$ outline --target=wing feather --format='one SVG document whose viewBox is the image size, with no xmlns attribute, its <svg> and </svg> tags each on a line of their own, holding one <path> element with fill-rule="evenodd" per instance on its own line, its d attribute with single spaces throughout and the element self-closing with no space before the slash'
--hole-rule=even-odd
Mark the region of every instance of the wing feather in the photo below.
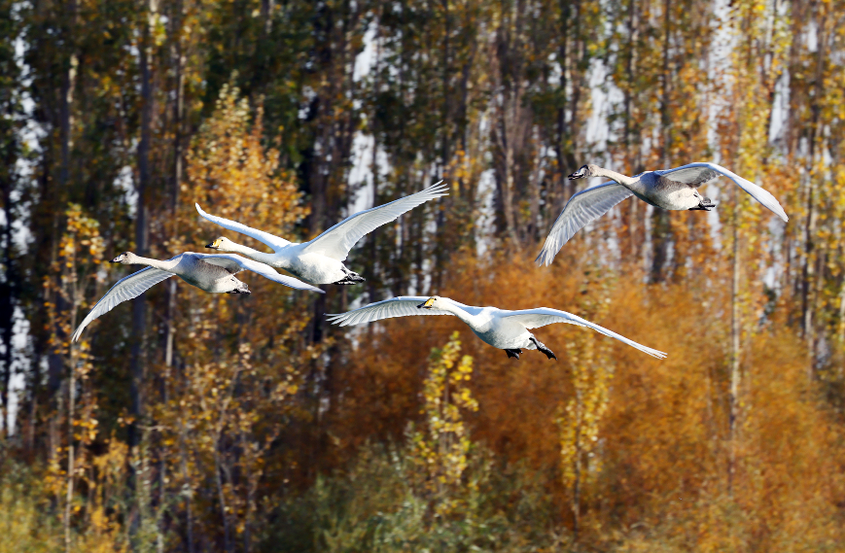
<svg viewBox="0 0 845 553">
<path fill-rule="evenodd" d="M 245 235 L 255 239 L 263 243 L 278 253 L 280 249 L 290 245 L 291 242 L 270 233 L 253 228 L 238 222 L 208 214 L 200 207 L 198 203 L 195 203 L 195 207 L 200 216 L 222 227 Z"/>
<path fill-rule="evenodd" d="M 246 270 L 251 271 L 273 281 L 295 289 L 311 291 L 321 293 L 326 293 L 321 289 L 313 286 L 293 277 L 279 273 L 269 265 L 233 254 L 194 254 L 199 256 L 204 262 L 215 265 L 221 266 L 230 270 L 236 268 L 233 272 L 237 272 L 241 270 Z"/>
<path fill-rule="evenodd" d="M 90 312 L 83 320 L 72 335 L 72 341 L 77 341 L 86 327 L 93 321 L 111 310 L 119 304 L 137 297 L 155 285 L 173 276 L 173 273 L 152 267 L 148 267 L 129 275 L 118 281 L 95 305 Z"/>
<path fill-rule="evenodd" d="M 678 178 L 684 178 L 695 181 L 697 172 L 700 178 L 706 177 L 714 172 L 729 178 L 743 190 L 768 209 L 780 217 L 784 222 L 788 222 L 788 217 L 778 200 L 770 193 L 761 187 L 716 164 L 705 162 L 698 162 L 671 169 L 656 172 L 659 174 L 680 182 Z"/>
<path fill-rule="evenodd" d="M 546 239 L 543 248 L 535 260 L 539 266 L 549 266 L 558 252 L 571 238 L 578 231 L 592 221 L 606 213 L 613 207 L 633 194 L 629 189 L 615 182 L 611 181 L 580 191 L 571 197 L 555 222 Z"/>
<path fill-rule="evenodd" d="M 644 346 L 610 330 L 568 312 L 543 307 L 534 309 L 508 312 L 501 316 L 521 322 L 528 330 L 556 323 L 565 323 L 588 328 L 624 343 L 655 358 L 662 359 L 666 357 L 666 353 Z"/>
<path fill-rule="evenodd" d="M 452 315 L 448 311 L 433 309 L 421 309 L 416 307 L 430 298 L 428 296 L 400 296 L 370 304 L 342 314 L 330 314 L 326 317 L 331 323 L 341 326 L 347 326 L 368 323 L 390 318 L 410 316 L 445 315 Z"/>
<path fill-rule="evenodd" d="M 448 186 L 441 181 L 425 190 L 400 198 L 389 203 L 360 212 L 346 219 L 335 225 L 304 245 L 303 253 L 308 251 L 317 252 L 342 261 L 346 259 L 351 248 L 364 236 L 377 228 L 394 220 L 403 214 L 420 205 L 433 199 L 447 195 Z"/>
<path fill-rule="evenodd" d="M 685 165 L 685 168 L 672 169 L 668 170 L 654 171 L 660 176 L 674 182 L 685 184 L 691 187 L 696 188 L 720 176 L 720 173 L 710 168 L 690 167 Z M 668 177 L 669 173 L 671 173 L 671 177 Z"/>
</svg>

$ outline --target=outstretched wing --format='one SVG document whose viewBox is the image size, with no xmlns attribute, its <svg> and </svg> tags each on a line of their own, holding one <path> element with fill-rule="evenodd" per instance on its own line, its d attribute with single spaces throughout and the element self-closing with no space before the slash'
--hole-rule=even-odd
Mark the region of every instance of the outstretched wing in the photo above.
<svg viewBox="0 0 845 553">
<path fill-rule="evenodd" d="M 113 309 L 117 305 L 140 295 L 155 285 L 173 276 L 173 273 L 152 267 L 148 267 L 123 278 L 116 283 L 97 303 L 76 329 L 72 336 L 72 341 L 77 341 L 85 328 L 94 320 Z"/>
<path fill-rule="evenodd" d="M 448 311 L 433 309 L 423 309 L 416 307 L 430 298 L 428 296 L 400 296 L 370 304 L 342 314 L 331 314 L 326 317 L 332 323 L 341 326 L 347 326 L 372 322 L 389 318 L 422 315 L 451 315 Z"/>
<path fill-rule="evenodd" d="M 223 267 L 233 273 L 236 273 L 242 270 L 246 270 L 254 272 L 268 279 L 295 289 L 311 291 L 321 293 L 326 293 L 321 289 L 289 276 L 280 274 L 271 267 L 269 265 L 233 254 L 193 254 L 200 257 L 204 262 Z"/>
<path fill-rule="evenodd" d="M 550 265 L 558 251 L 567 243 L 576 232 L 595 219 L 605 214 L 614 206 L 633 194 L 629 189 L 615 182 L 611 181 L 583 190 L 572 196 L 555 222 L 546 239 L 543 248 L 535 260 L 539 266 Z"/>
<path fill-rule="evenodd" d="M 200 216 L 222 227 L 251 237 L 263 243 L 278 253 L 280 249 L 292 244 L 290 242 L 280 237 L 274 235 L 225 218 L 213 216 L 207 213 L 200 207 L 198 203 L 194 204 Z"/>
<path fill-rule="evenodd" d="M 502 317 L 518 321 L 528 329 L 536 328 L 557 323 L 566 323 L 589 328 L 604 335 L 618 340 L 655 358 L 662 359 L 666 357 L 666 353 L 644 346 L 612 331 L 568 312 L 542 307 L 534 309 L 506 312 Z"/>
<path fill-rule="evenodd" d="M 379 227 L 398 218 L 402 214 L 430 200 L 447 195 L 448 185 L 440 182 L 426 189 L 383 205 L 359 212 L 335 225 L 304 245 L 303 253 L 308 252 L 316 252 L 341 261 L 345 260 L 351 248 L 364 236 Z"/>
<path fill-rule="evenodd" d="M 705 182 L 720 175 L 730 178 L 734 183 L 760 203 L 777 215 L 784 221 L 788 222 L 788 217 L 777 199 L 770 193 L 761 187 L 716 164 L 704 162 L 698 162 L 667 170 L 655 171 L 661 176 L 677 182 L 683 182 L 696 187 Z"/>
</svg>

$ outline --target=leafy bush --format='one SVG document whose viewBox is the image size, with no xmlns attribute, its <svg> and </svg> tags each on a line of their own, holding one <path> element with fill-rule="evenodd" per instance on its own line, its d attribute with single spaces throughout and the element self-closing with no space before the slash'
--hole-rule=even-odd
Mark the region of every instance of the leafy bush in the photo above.
<svg viewBox="0 0 845 553">
<path fill-rule="evenodd" d="M 279 509 L 277 531 L 266 537 L 262 551 L 319 551 L 337 553 L 369 552 L 476 551 L 499 551 L 504 552 L 537 551 L 560 543 L 551 496 L 537 479 L 531 481 L 520 468 L 496 466 L 496 460 L 486 448 L 476 445 L 470 449 L 461 485 L 447 489 L 448 499 L 462 507 L 447 514 L 439 514 L 434 506 L 446 499 L 417 490 L 411 484 L 418 476 L 412 448 L 367 444 L 361 451 L 358 459 L 346 473 L 318 479 L 314 486 L 303 495 L 288 502 Z"/>
</svg>

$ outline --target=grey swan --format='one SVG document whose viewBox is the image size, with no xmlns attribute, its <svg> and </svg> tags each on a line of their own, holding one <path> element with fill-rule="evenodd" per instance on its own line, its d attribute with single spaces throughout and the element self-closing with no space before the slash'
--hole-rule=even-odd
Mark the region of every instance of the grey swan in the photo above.
<svg viewBox="0 0 845 553">
<path fill-rule="evenodd" d="M 542 267 L 550 265 L 558 251 L 569 241 L 574 234 L 590 222 L 606 213 L 615 205 L 633 195 L 653 206 L 669 210 L 701 210 L 710 211 L 715 205 L 710 199 L 702 196 L 697 189 L 701 185 L 720 176 L 726 176 L 747 193 L 786 222 L 788 218 L 777 199 L 770 193 L 757 185 L 716 164 L 704 162 L 697 162 L 666 170 L 650 171 L 631 177 L 591 164 L 585 165 L 567 178 L 573 180 L 594 177 L 608 178 L 612 180 L 581 191 L 571 197 L 553 225 L 535 262 Z"/>
<path fill-rule="evenodd" d="M 129 275 L 120 280 L 99 300 L 73 333 L 72 341 L 77 341 L 86 327 L 93 321 L 111 310 L 119 304 L 137 297 L 155 285 L 175 275 L 190 284 L 210 293 L 251 294 L 245 283 L 237 279 L 234 275 L 244 270 L 249 270 L 273 281 L 295 289 L 324 293 L 324 291 L 291 277 L 280 274 L 267 265 L 235 255 L 219 254 L 203 254 L 186 252 L 167 260 L 159 260 L 139 256 L 131 252 L 125 252 L 112 259 L 111 263 L 148 265 L 147 267 Z"/>
</svg>

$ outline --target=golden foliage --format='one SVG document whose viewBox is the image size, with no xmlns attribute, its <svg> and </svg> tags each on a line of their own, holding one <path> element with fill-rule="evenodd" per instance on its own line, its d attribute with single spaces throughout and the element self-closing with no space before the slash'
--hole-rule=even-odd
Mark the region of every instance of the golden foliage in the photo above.
<svg viewBox="0 0 845 553">
<path fill-rule="evenodd" d="M 197 221 L 193 203 L 197 202 L 212 214 L 230 219 L 248 221 L 250 226 L 281 236 L 290 235 L 293 225 L 299 222 L 310 211 L 301 204 L 301 195 L 292 174 L 279 169 L 279 151 L 274 146 L 264 147 L 263 105 L 259 102 L 253 112 L 247 98 L 241 98 L 239 89 L 224 85 L 217 101 L 214 115 L 204 123 L 187 155 L 187 184 L 182 184 L 182 192 L 188 193 L 185 203 L 189 221 Z M 204 221 L 202 227 L 190 226 L 191 231 L 205 230 L 189 236 L 223 230 Z M 244 235 L 237 235 L 236 241 L 244 239 Z"/>
<path fill-rule="evenodd" d="M 599 551 L 810 551 L 842 549 L 845 300 L 843 128 L 842 0 L 792 3 L 734 0 L 723 10 L 691 0 L 484 3 L 470 0 L 456 3 L 279 2 L 154 2 L 128 15 L 121 6 L 86 1 L 71 18 L 66 10 L 18 10 L 25 49 L 37 122 L 49 122 L 32 179 L 21 171 L 1 200 L 19 224 L 31 214 L 33 280 L 13 297 L 33 325 L 27 388 L 33 447 L 48 461 L 17 481 L 0 472 L 0 550 L 61 548 L 57 520 L 66 505 L 76 550 L 315 550 L 459 550 L 564 550 L 572 546 L 573 511 L 581 548 Z M 324 227 L 356 199 L 355 169 L 370 163 L 375 196 L 398 195 L 442 175 L 451 185 L 451 194 L 373 233 L 350 258 L 369 283 L 314 298 L 247 274 L 253 297 L 211 296 L 172 280 L 150 292 L 144 359 L 142 444 L 130 453 L 124 442 L 128 306 L 93 325 L 77 347 L 68 340 L 81 311 L 101 295 L 102 249 L 131 242 L 122 174 L 142 157 L 137 128 L 152 120 L 146 197 L 153 254 L 163 257 L 200 248 L 222 230 L 197 216 L 192 205 L 285 237 Z M 760 184 L 780 199 L 791 218 L 784 227 L 725 178 L 706 185 L 705 193 L 719 192 L 717 212 L 658 212 L 631 200 L 574 237 L 551 268 L 536 269 L 528 252 L 577 187 L 565 180 L 566 168 L 590 161 L 611 164 L 627 173 L 711 158 Z M 412 290 L 510 309 L 544 306 L 566 309 L 670 355 L 662 362 L 580 327 L 553 324 L 536 332 L 559 356 L 557 363 L 531 351 L 517 361 L 481 342 L 455 317 L 410 317 L 353 329 L 323 328 L 311 318 L 327 309 Z M 151 24 L 152 98 L 138 95 L 139 19 Z M 665 246 L 665 278 L 645 278 L 659 248 Z M 370 73 L 356 76 L 358 55 L 374 46 Z M 517 466 L 542 490 L 506 482 Z M 4 275 L 10 275 L 15 237 L 5 236 Z M 372 160 L 358 154 L 358 138 L 373 139 Z M 731 313 L 738 313 L 739 349 L 732 352 Z M 731 370 L 742 377 L 738 391 L 731 390 Z M 521 523 L 511 544 L 499 539 Z M 606 85 L 605 106 L 592 103 Z M 532 518 L 548 502 L 549 518 Z M 108 347 L 91 352 L 92 336 Z M 264 249 L 246 236 L 225 235 Z M 729 395 L 740 405 L 733 420 Z M 214 106 L 202 103 L 220 90 Z"/>
<path fill-rule="evenodd" d="M 423 387 L 424 409 L 425 421 L 423 430 L 415 430 L 412 425 L 407 432 L 411 447 L 411 461 L 417 468 L 423 489 L 421 495 L 434 497 L 436 515 L 447 515 L 460 507 L 451 498 L 456 495 L 450 492 L 461 485 L 463 473 L 467 467 L 467 458 L 471 445 L 461 411 L 474 412 L 478 410 L 478 403 L 472 396 L 468 386 L 473 372 L 472 357 L 466 355 L 459 357 L 461 345 L 457 331 L 441 350 L 433 350 Z"/>
</svg>

